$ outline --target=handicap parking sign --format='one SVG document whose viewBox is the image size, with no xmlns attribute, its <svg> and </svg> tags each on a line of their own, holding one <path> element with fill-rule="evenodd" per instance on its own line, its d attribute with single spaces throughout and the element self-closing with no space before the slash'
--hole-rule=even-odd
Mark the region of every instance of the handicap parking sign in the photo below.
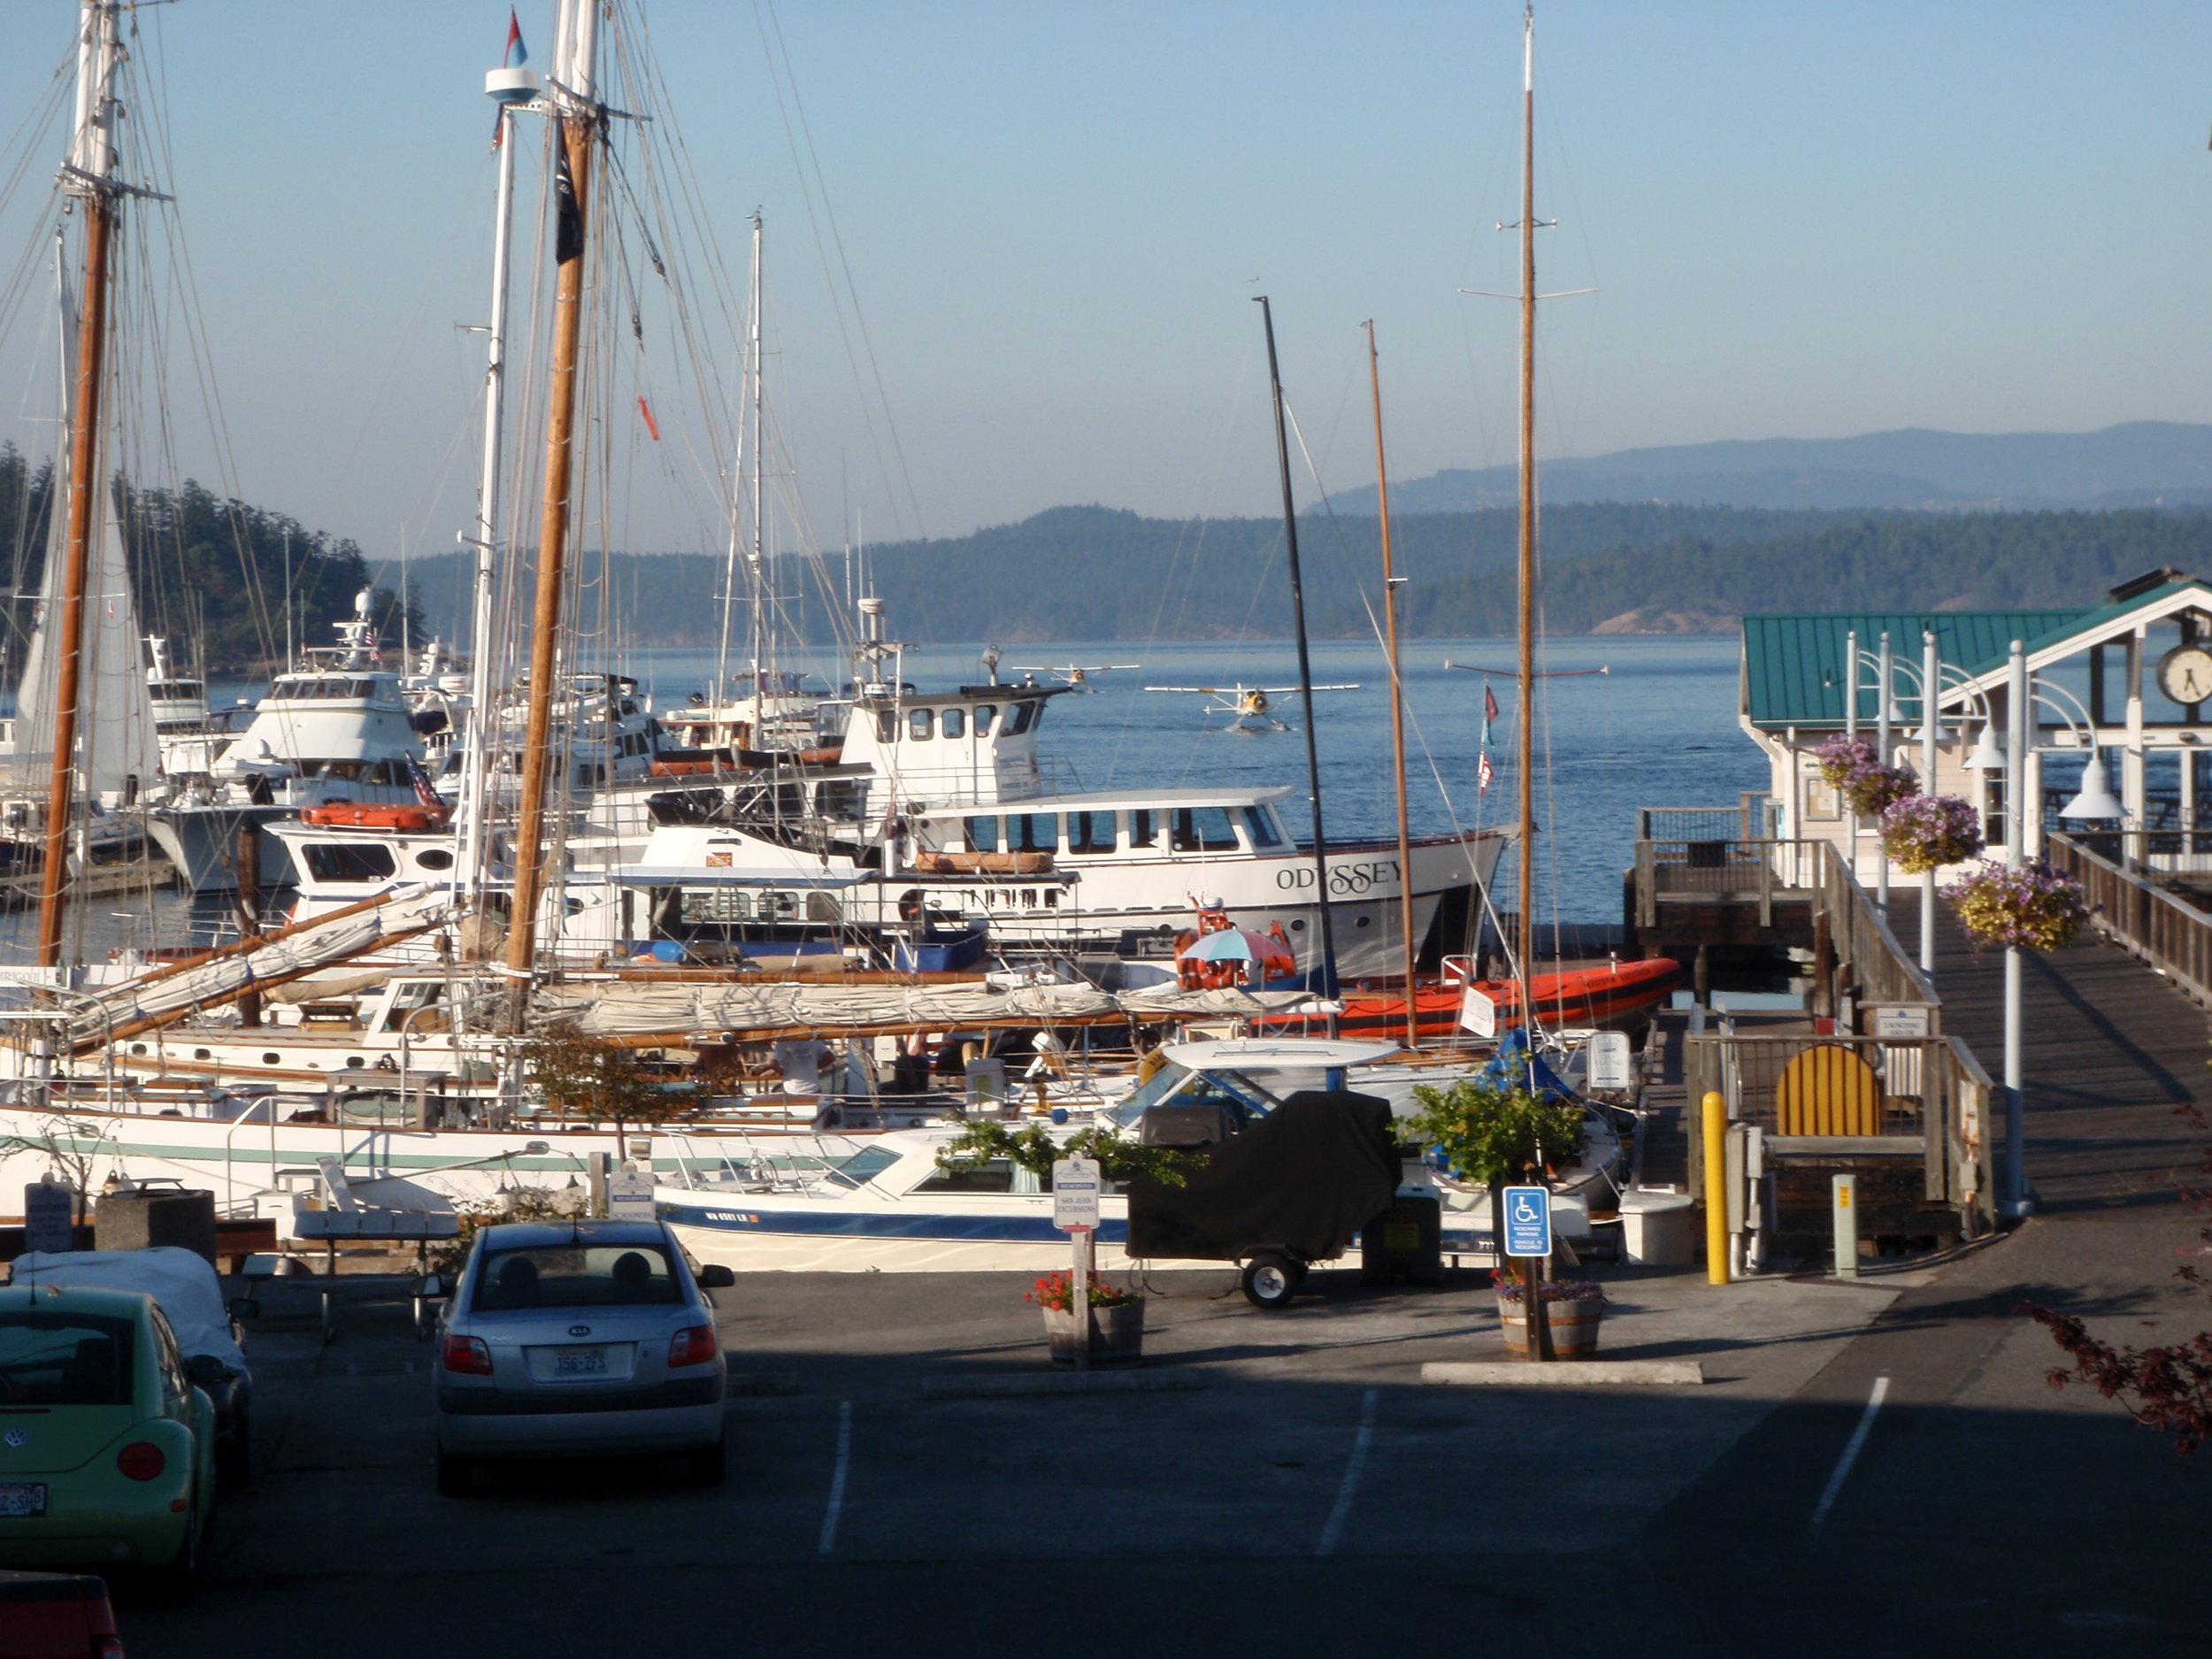
<svg viewBox="0 0 2212 1659">
<path fill-rule="evenodd" d="M 1548 1257 L 1553 1250 L 1548 1191 L 1541 1187 L 1518 1186 L 1504 1187 L 1502 1196 L 1505 1210 L 1503 1233 L 1505 1255 L 1509 1257 Z"/>
</svg>

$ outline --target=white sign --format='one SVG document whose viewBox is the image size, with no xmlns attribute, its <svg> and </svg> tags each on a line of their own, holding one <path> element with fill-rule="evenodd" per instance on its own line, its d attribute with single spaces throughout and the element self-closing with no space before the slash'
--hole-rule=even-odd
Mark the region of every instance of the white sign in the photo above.
<svg viewBox="0 0 2212 1659">
<path fill-rule="evenodd" d="M 1100 1211 L 1101 1166 L 1095 1159 L 1073 1157 L 1056 1161 L 1053 1166 L 1053 1222 L 1057 1229 L 1069 1233 L 1096 1232 Z"/>
<path fill-rule="evenodd" d="M 1628 1034 L 1619 1032 L 1603 1032 L 1594 1034 L 1588 1043 L 1587 1085 L 1592 1090 L 1624 1091 L 1633 1088 L 1632 1048 Z"/>
<path fill-rule="evenodd" d="M 609 1217 L 617 1220 L 652 1221 L 657 1216 L 654 1195 L 656 1180 L 649 1172 L 618 1170 L 610 1173 L 607 1181 Z"/>
<path fill-rule="evenodd" d="M 1873 1029 L 1870 1034 L 1885 1039 L 1924 1039 L 1930 1036 L 1928 1010 L 1925 1005 L 1872 1007 L 1867 1010 L 1872 1017 Z"/>
<path fill-rule="evenodd" d="M 1463 992 L 1459 1020 L 1460 1026 L 1479 1037 L 1493 1038 L 1496 1032 L 1496 1010 L 1494 1002 L 1487 995 L 1471 986 Z"/>
<path fill-rule="evenodd" d="M 0 964 L 0 984 L 13 984 L 52 989 L 66 989 L 67 971 L 59 967 L 47 968 L 21 964 Z"/>
<path fill-rule="evenodd" d="M 74 1249 L 73 1211 L 75 1194 L 73 1187 L 49 1179 L 27 1185 L 24 1190 L 25 1250 L 41 1252 L 67 1252 Z"/>
</svg>

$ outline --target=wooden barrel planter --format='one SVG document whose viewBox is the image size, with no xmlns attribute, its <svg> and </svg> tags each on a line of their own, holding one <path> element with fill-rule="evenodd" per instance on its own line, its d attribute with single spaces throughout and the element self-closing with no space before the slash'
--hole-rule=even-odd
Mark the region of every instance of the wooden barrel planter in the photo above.
<svg viewBox="0 0 2212 1659">
<path fill-rule="evenodd" d="M 1602 1297 L 1582 1300 L 1546 1300 L 1545 1306 L 1554 1356 L 1560 1359 L 1589 1358 L 1597 1353 L 1600 1326 L 1605 1305 Z M 1501 1293 L 1498 1299 L 1500 1317 L 1509 1354 L 1517 1358 L 1527 1358 L 1530 1353 L 1528 1326 L 1523 1298 Z"/>
<path fill-rule="evenodd" d="M 1142 1298 L 1090 1310 L 1090 1362 L 1093 1366 L 1133 1365 L 1141 1362 L 1144 1304 Z M 1080 1340 L 1077 1312 L 1043 1309 L 1051 1361 L 1057 1367 L 1072 1367 L 1077 1363 Z"/>
</svg>

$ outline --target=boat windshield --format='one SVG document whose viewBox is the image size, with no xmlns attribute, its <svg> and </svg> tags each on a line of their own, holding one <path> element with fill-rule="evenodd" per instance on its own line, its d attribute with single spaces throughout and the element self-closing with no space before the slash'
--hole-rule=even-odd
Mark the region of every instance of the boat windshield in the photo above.
<svg viewBox="0 0 2212 1659">
<path fill-rule="evenodd" d="M 826 1175 L 824 1184 L 849 1189 L 857 1189 L 898 1160 L 899 1154 L 881 1147 L 869 1147 L 858 1152 Z"/>
<path fill-rule="evenodd" d="M 1233 1071 L 1195 1071 L 1170 1064 L 1109 1113 L 1113 1121 L 1124 1128 L 1135 1128 L 1146 1111 L 1159 1105 L 1192 1106 L 1223 1105 L 1250 1118 L 1264 1117 L 1280 1104 L 1279 1097 L 1245 1074 Z"/>
</svg>

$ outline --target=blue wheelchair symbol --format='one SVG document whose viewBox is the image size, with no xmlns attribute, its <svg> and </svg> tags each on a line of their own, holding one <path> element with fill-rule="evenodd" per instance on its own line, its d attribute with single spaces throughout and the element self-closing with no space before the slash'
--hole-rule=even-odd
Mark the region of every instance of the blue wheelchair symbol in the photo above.
<svg viewBox="0 0 2212 1659">
<path fill-rule="evenodd" d="M 1504 1254 L 1509 1257 L 1540 1257 L 1551 1255 L 1553 1247 L 1548 1191 L 1540 1186 L 1510 1187 L 1504 1190 Z"/>
</svg>

